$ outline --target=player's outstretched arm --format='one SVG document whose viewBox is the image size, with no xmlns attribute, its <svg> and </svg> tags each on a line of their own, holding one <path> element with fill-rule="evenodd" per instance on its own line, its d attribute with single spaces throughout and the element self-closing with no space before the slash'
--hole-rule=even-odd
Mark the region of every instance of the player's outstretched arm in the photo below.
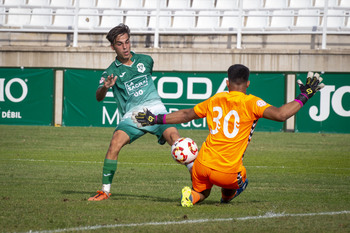
<svg viewBox="0 0 350 233">
<path fill-rule="evenodd" d="M 96 94 L 96 98 L 98 102 L 102 101 L 105 97 L 108 91 L 108 89 L 114 85 L 117 79 L 117 76 L 114 77 L 113 73 L 104 80 L 104 85 L 101 87 L 97 89 Z"/>
<path fill-rule="evenodd" d="M 167 114 L 161 114 L 155 115 L 146 108 L 145 107 L 143 112 L 133 112 L 131 119 L 139 126 L 137 127 L 142 127 L 157 124 L 176 124 L 188 122 L 194 119 L 199 119 L 199 118 L 192 108 L 190 109 L 185 109 L 174 112 Z"/>
<path fill-rule="evenodd" d="M 322 82 L 322 79 L 318 73 L 308 72 L 307 80 L 305 85 L 299 80 L 297 80 L 301 93 L 297 96 L 295 100 L 282 106 L 279 108 L 272 106 L 269 107 L 264 111 L 263 116 L 265 118 L 276 121 L 284 121 L 297 113 L 301 108 L 314 94 L 325 86 Z"/>
</svg>

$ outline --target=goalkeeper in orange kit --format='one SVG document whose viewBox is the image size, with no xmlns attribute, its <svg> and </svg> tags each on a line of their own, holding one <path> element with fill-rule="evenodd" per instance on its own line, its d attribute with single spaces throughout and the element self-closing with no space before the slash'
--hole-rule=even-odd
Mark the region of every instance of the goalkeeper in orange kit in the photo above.
<svg viewBox="0 0 350 233">
<path fill-rule="evenodd" d="M 305 85 L 299 80 L 298 81 L 301 92 L 294 101 L 288 103 L 278 108 L 267 103 L 260 98 L 253 95 L 246 95 L 246 89 L 250 86 L 249 75 L 249 69 L 243 65 L 237 64 L 231 66 L 228 70 L 228 77 L 227 84 L 229 92 L 225 92 L 219 93 L 190 109 L 184 109 L 164 115 L 155 115 L 145 108 L 144 112 L 133 113 L 132 117 L 135 123 L 140 127 L 157 124 L 176 124 L 188 122 L 192 120 L 206 117 L 210 133 L 201 148 L 192 168 L 192 189 L 186 186 L 182 190 L 181 205 L 185 207 L 190 207 L 194 204 L 203 200 L 209 196 L 213 185 L 221 187 L 222 196 L 221 203 L 227 203 L 244 191 L 248 184 L 245 167 L 243 165 L 243 157 L 251 138 L 259 118 L 264 118 L 276 121 L 284 121 L 296 114 L 307 101 L 310 98 L 319 90 L 325 86 L 321 83 L 322 79 L 318 74 L 308 73 L 307 81 Z"/>
</svg>

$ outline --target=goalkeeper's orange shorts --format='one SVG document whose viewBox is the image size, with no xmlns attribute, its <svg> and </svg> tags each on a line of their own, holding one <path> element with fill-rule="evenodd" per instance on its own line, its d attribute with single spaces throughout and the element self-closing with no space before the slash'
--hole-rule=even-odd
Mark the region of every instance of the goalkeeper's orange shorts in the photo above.
<svg viewBox="0 0 350 233">
<path fill-rule="evenodd" d="M 239 189 L 239 184 L 245 183 L 246 177 L 246 170 L 244 166 L 241 172 L 237 173 L 226 173 L 211 169 L 203 165 L 199 162 L 195 160 L 192 170 L 192 185 L 193 189 L 197 192 L 201 192 L 208 189 L 211 189 L 213 185 L 215 185 L 227 189 Z"/>
</svg>

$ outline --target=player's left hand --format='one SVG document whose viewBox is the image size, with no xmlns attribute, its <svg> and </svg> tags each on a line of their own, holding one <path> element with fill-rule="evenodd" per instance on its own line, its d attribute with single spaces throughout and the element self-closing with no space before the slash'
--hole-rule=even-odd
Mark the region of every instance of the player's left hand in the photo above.
<svg viewBox="0 0 350 233">
<path fill-rule="evenodd" d="M 135 123 L 136 123 L 139 128 L 141 127 L 148 126 L 156 124 L 156 122 L 157 116 L 153 114 L 153 113 L 146 108 L 145 109 L 144 107 L 143 112 L 133 112 L 131 118 L 134 122 Z"/>
<path fill-rule="evenodd" d="M 305 86 L 301 80 L 297 80 L 301 93 L 296 98 L 296 99 L 301 101 L 304 105 L 314 94 L 325 86 L 323 83 L 321 83 L 323 79 L 322 78 L 318 73 L 308 72 L 307 79 L 306 78 L 306 82 Z"/>
</svg>

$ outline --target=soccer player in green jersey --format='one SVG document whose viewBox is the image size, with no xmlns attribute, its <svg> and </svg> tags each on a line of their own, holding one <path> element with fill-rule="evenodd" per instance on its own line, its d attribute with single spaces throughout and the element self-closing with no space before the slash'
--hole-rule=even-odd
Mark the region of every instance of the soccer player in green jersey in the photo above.
<svg viewBox="0 0 350 233">
<path fill-rule="evenodd" d="M 142 54 L 136 54 L 130 50 L 130 31 L 127 25 L 121 24 L 110 30 L 106 38 L 111 43 L 111 47 L 117 55 L 115 60 L 102 74 L 99 87 L 96 92 L 96 97 L 97 101 L 102 101 L 105 97 L 109 89 L 112 88 L 114 97 L 116 100 L 119 113 L 122 118 L 115 130 L 105 157 L 103 168 L 102 185 L 102 190 L 98 191 L 96 195 L 87 199 L 90 201 L 98 201 L 108 199 L 111 194 L 110 192 L 112 180 L 117 169 L 117 163 L 118 155 L 122 147 L 127 144 L 132 142 L 146 133 L 157 135 L 159 144 L 165 144 L 165 142 L 172 145 L 180 136 L 176 128 L 171 125 L 161 125 L 149 126 L 139 129 L 133 122 L 130 117 L 134 111 L 142 111 L 144 106 L 156 114 L 166 114 L 167 111 L 159 96 L 152 79 L 153 60 L 150 56 Z M 190 172 L 193 163 L 186 165 Z"/>
</svg>

